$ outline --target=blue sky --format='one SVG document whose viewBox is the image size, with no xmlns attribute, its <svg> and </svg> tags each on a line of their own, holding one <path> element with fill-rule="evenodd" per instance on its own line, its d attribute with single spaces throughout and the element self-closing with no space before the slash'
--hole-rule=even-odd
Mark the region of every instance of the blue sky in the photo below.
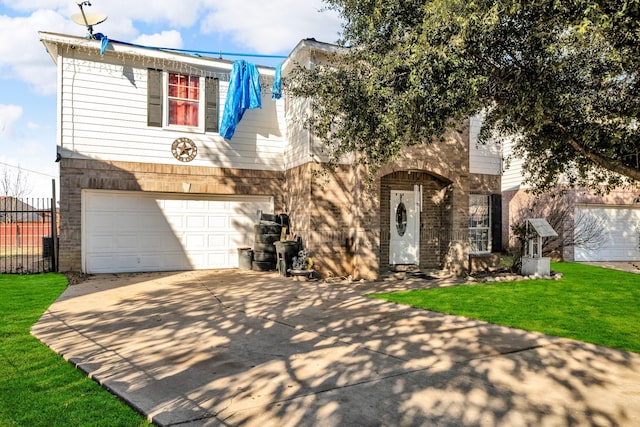
<svg viewBox="0 0 640 427">
<path fill-rule="evenodd" d="M 321 41 L 334 42 L 339 38 L 340 22 L 335 13 L 321 10 L 325 7 L 321 0 L 275 0 L 268 2 L 261 0 L 192 0 L 188 1 L 160 0 L 91 0 L 91 6 L 84 6 L 86 11 L 107 14 L 109 19 L 94 29 L 112 39 L 152 46 L 169 47 L 210 51 L 241 52 L 274 55 L 286 55 L 302 38 L 313 37 Z M 31 190 L 27 197 L 48 197 L 51 193 L 51 179 L 58 179 L 58 165 L 54 162 L 56 154 L 56 68 L 37 36 L 38 30 L 80 36 L 86 35 L 86 29 L 71 22 L 69 16 L 80 11 L 75 0 L 0 0 L 0 112 L 0 172 L 16 173 L 19 166 L 26 175 Z M 253 62 L 264 65 L 274 65 L 273 61 L 257 59 Z"/>
</svg>

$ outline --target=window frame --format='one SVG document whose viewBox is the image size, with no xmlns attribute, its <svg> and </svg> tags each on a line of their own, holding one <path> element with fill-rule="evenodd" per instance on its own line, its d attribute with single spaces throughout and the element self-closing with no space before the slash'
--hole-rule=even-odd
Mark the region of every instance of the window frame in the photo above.
<svg viewBox="0 0 640 427">
<path fill-rule="evenodd" d="M 482 254 L 491 253 L 492 249 L 492 222 L 491 195 L 475 194 L 469 194 L 468 218 L 469 224 L 468 238 L 471 254 Z M 473 226 L 474 222 L 472 219 L 472 209 L 474 206 L 486 208 L 486 225 L 478 226 Z M 486 249 L 476 249 L 480 246 L 477 245 L 478 240 L 486 244 Z M 482 197 L 484 204 L 473 203 L 474 199 L 478 200 Z M 482 236 L 483 234 L 486 235 L 486 240 L 483 238 L 479 239 L 478 236 Z M 477 222 L 484 222 L 484 214 L 482 221 Z"/>
<path fill-rule="evenodd" d="M 163 129 L 191 132 L 205 133 L 205 114 L 206 106 L 205 91 L 206 79 L 201 76 L 186 73 L 164 70 L 163 75 L 162 99 L 163 107 Z M 170 119 L 170 112 L 169 103 L 170 99 L 169 92 L 169 74 L 179 74 L 197 78 L 199 83 L 198 106 L 198 126 L 179 125 L 169 123 Z"/>
</svg>

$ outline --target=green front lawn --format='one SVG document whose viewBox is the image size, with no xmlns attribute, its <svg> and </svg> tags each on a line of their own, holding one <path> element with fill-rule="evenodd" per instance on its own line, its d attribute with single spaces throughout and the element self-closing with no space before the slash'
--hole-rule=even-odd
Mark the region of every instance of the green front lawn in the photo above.
<svg viewBox="0 0 640 427">
<path fill-rule="evenodd" d="M 374 295 L 369 296 L 434 311 L 448 313 L 557 336 L 565 337 L 629 351 L 640 352 L 640 275 L 574 263 L 552 263 L 552 269 L 565 274 L 562 280 L 538 280 L 479 284 Z"/>
<path fill-rule="evenodd" d="M 140 426 L 149 425 L 139 414 L 88 378 L 43 344 L 29 334 L 29 329 L 62 292 L 67 284 L 66 278 L 58 274 L 36 275 L 0 275 L 0 426 Z"/>
</svg>

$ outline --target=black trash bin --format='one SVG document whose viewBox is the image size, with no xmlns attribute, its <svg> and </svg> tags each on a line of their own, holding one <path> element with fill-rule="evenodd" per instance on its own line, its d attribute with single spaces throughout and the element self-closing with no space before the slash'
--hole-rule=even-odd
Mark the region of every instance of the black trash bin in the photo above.
<svg viewBox="0 0 640 427">
<path fill-rule="evenodd" d="M 293 258 L 298 255 L 299 249 L 299 245 L 297 241 L 278 241 L 274 243 L 276 248 L 277 260 L 277 268 L 279 275 L 284 277 L 289 276 L 288 270 L 292 269 L 293 262 Z"/>
<path fill-rule="evenodd" d="M 53 244 L 54 238 L 52 237 L 42 237 L 42 248 L 43 258 L 52 258 L 54 255 Z M 60 238 L 56 237 L 56 245 L 57 243 L 56 249 L 60 248 L 59 247 L 59 239 Z"/>
<path fill-rule="evenodd" d="M 240 270 L 252 270 L 253 255 L 254 251 L 250 248 L 238 248 L 238 265 Z"/>
<path fill-rule="evenodd" d="M 42 237 L 42 245 L 43 251 L 42 249 L 43 256 L 44 258 L 48 258 L 52 256 L 53 256 L 53 238 L 51 237 Z"/>
</svg>

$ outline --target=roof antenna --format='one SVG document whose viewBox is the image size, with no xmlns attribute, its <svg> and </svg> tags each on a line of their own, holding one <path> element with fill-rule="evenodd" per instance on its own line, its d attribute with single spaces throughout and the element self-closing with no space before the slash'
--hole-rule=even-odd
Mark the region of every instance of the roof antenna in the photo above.
<svg viewBox="0 0 640 427">
<path fill-rule="evenodd" d="M 85 13 L 83 6 L 91 6 L 90 0 L 75 0 L 80 9 L 80 13 L 73 14 L 70 19 L 75 23 L 86 27 L 89 33 L 88 38 L 95 39 L 93 32 L 93 26 L 99 24 L 103 22 L 107 19 L 107 15 L 99 13 Z"/>
</svg>

